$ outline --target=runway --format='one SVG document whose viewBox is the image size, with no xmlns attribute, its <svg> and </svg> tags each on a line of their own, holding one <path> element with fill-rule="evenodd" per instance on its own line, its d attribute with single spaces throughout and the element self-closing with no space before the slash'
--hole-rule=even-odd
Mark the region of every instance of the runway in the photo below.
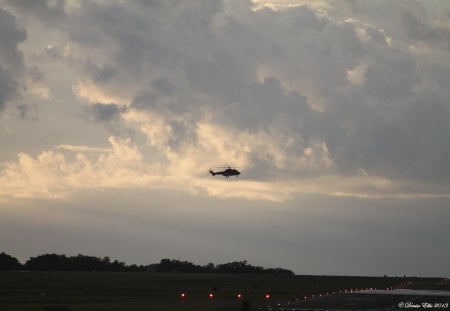
<svg viewBox="0 0 450 311">
<path fill-rule="evenodd" d="M 409 284 L 403 288 L 391 289 L 376 289 L 354 290 L 336 293 L 322 294 L 318 297 L 306 297 L 297 301 L 268 307 L 262 310 L 273 311 L 295 311 L 318 310 L 394 310 L 411 309 L 444 310 L 450 310 L 450 283 L 447 279 L 439 283 L 427 284 Z"/>
</svg>

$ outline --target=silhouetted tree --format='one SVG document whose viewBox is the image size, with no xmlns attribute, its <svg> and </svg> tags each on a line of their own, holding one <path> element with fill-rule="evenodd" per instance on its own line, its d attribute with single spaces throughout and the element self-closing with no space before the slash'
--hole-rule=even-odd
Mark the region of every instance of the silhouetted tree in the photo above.
<svg viewBox="0 0 450 311">
<path fill-rule="evenodd" d="M 267 268 L 269 269 L 264 269 L 264 273 L 267 274 L 279 275 L 286 276 L 290 276 L 295 274 L 290 270 L 279 268 Z"/>
<path fill-rule="evenodd" d="M 18 259 L 7 254 L 3 252 L 0 255 L 0 270 L 20 270 L 22 266 L 18 260 Z"/>
<path fill-rule="evenodd" d="M 202 267 L 195 265 L 192 263 L 187 261 L 183 261 L 166 259 L 162 259 L 159 264 L 156 265 L 156 271 L 159 272 L 170 272 L 189 273 L 202 272 Z"/>
<path fill-rule="evenodd" d="M 125 271 L 125 263 L 114 260 L 115 261 L 110 264 L 110 271 L 117 272 Z"/>
<path fill-rule="evenodd" d="M 294 275 L 293 271 L 279 268 L 273 268 L 265 269 L 259 266 L 252 266 L 245 260 L 216 265 L 209 263 L 204 266 L 196 265 L 190 262 L 171 259 L 161 259 L 160 263 L 143 266 L 132 265 L 128 266 L 123 262 L 116 260 L 111 262 L 110 257 L 105 257 L 101 258 L 92 256 L 80 255 L 68 257 L 66 255 L 56 254 L 46 254 L 32 257 L 22 266 L 19 261 L 15 258 L 2 252 L 0 255 L 0 270 L 17 270 L 21 268 L 31 271 L 97 271 L 126 272 L 147 272 L 170 273 L 174 272 L 183 273 L 222 273 L 245 274 L 264 274 L 287 275 Z"/>
<path fill-rule="evenodd" d="M 25 264 L 25 268 L 28 270 L 39 271 L 58 271 L 67 270 L 68 266 L 68 261 L 66 255 L 52 254 L 46 254 L 35 257 L 31 257 Z"/>
<path fill-rule="evenodd" d="M 215 267 L 216 266 L 212 263 L 208 263 L 204 268 L 204 272 L 207 273 L 212 273 L 216 272 Z"/>
<path fill-rule="evenodd" d="M 264 273 L 264 269 L 262 267 L 249 265 L 245 259 L 244 261 L 234 262 L 223 264 L 217 265 L 215 270 L 219 273 L 226 273 L 245 274 L 257 274 Z"/>
<path fill-rule="evenodd" d="M 109 257 L 106 257 L 102 259 L 97 257 L 83 255 L 79 254 L 79 255 L 67 258 L 69 263 L 68 270 L 81 271 L 111 271 Z"/>
<path fill-rule="evenodd" d="M 80 255 L 69 257 L 64 256 L 66 255 L 50 254 L 46 254 L 35 257 L 31 257 L 26 263 L 24 267 L 28 270 L 43 271 L 108 271 L 119 272 L 127 270 L 125 263 L 117 261 L 111 262 L 109 257 L 99 258 L 91 256 Z"/>
</svg>

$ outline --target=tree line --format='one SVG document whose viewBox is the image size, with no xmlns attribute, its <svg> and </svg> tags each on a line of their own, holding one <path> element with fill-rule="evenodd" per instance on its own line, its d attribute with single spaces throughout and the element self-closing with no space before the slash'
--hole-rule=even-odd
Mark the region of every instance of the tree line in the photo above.
<svg viewBox="0 0 450 311">
<path fill-rule="evenodd" d="M 221 273 L 244 274 L 262 274 L 285 275 L 295 275 L 291 270 L 279 268 L 266 268 L 251 265 L 246 261 L 239 261 L 216 265 L 212 263 L 203 266 L 194 264 L 188 261 L 183 261 L 171 259 L 163 259 L 158 263 L 146 265 L 127 265 L 123 262 L 115 260 L 113 261 L 108 257 L 101 258 L 92 256 L 81 255 L 73 256 L 68 256 L 61 254 L 45 254 L 30 258 L 23 264 L 16 258 L 3 252 L 0 255 L 0 270 L 20 271 L 87 271 L 110 272 L 143 272 L 166 273 Z"/>
</svg>

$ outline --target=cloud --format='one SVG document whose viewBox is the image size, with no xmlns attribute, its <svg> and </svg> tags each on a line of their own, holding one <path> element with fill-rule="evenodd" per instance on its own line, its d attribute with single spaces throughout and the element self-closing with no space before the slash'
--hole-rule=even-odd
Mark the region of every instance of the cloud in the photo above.
<svg viewBox="0 0 450 311">
<path fill-rule="evenodd" d="M 283 1 L 276 4 L 226 1 L 120 2 L 88 1 L 75 5 L 38 2 L 27 13 L 21 2 L 7 4 L 17 14 L 29 15 L 44 28 L 50 26 L 44 19 L 68 26 L 55 28 L 63 43 L 44 42 L 41 54 L 44 72 L 50 63 L 63 63 L 73 78 L 69 87 L 74 92 L 76 104 L 83 103 L 86 117 L 97 122 L 118 124 L 111 136 L 127 138 L 114 143 L 135 151 L 143 171 L 125 170 L 124 176 L 132 176 L 141 181 L 163 180 L 165 186 L 218 195 L 239 192 L 219 187 L 215 193 L 201 175 L 210 167 L 227 165 L 246 166 L 246 197 L 262 197 L 269 186 L 290 182 L 304 189 L 305 181 L 317 183 L 322 179 L 362 180 L 369 190 L 361 191 L 363 196 L 409 193 L 410 185 L 423 185 L 425 194 L 444 194 L 450 179 L 448 167 L 450 126 L 449 91 L 444 82 L 449 74 L 448 54 L 441 48 L 446 34 L 445 27 L 427 18 L 426 9 L 418 3 L 410 6 L 386 2 L 343 2 L 333 7 L 329 1 Z M 100 163 L 109 163 L 114 152 L 103 155 L 103 160 L 88 158 L 99 184 L 109 184 L 98 176 L 111 176 Z M 0 70 L 0 83 L 5 100 L 15 94 L 14 75 Z M 16 48 L 25 33 L 11 23 L 8 34 L 14 38 L 9 49 L 21 62 L 21 52 Z M 349 186 L 322 189 L 316 192 L 356 195 Z M 380 187 L 375 191 L 369 186 L 374 179 L 390 181 L 396 190 Z M 281 186 L 273 186 L 272 198 L 288 198 L 296 189 L 278 192 Z M 188 184 L 187 179 L 195 177 L 200 181 Z M 129 167 L 117 159 L 116 167 Z M 357 188 L 357 183 L 343 183 Z M 39 166 L 39 158 L 31 162 Z M 149 166 L 159 172 L 148 171 Z M 435 184 L 435 192 L 428 187 Z M 73 145 L 70 141 L 61 145 Z"/>
<path fill-rule="evenodd" d="M 111 121 L 118 118 L 123 110 L 124 110 L 120 105 L 114 104 L 110 103 L 112 104 L 92 104 L 94 105 L 88 107 L 87 112 L 88 115 L 93 118 L 93 120 L 97 122 L 106 121 Z"/>
<path fill-rule="evenodd" d="M 50 24 L 56 20 L 60 20 L 64 15 L 65 5 L 65 1 L 63 0 L 50 1 L 42 0 L 29 1 L 25 0 L 3 0 L 3 2 L 6 6 L 11 8 L 19 14 L 23 14 L 29 17 L 33 17 L 38 19 L 42 22 Z"/>
<path fill-rule="evenodd" d="M 106 153 L 111 152 L 114 150 L 112 149 L 105 148 L 101 148 L 85 146 L 71 145 L 64 144 L 56 146 L 56 149 L 61 149 L 76 152 L 95 152 Z"/>
<path fill-rule="evenodd" d="M 18 26 L 16 22 L 15 16 L 11 14 L 3 9 L 0 9 L 0 39 L 2 43 L 0 47 L 0 112 L 5 109 L 7 103 L 12 102 L 19 94 L 19 84 L 18 79 L 24 68 L 23 57 L 22 52 L 18 49 L 18 45 L 26 39 L 26 31 Z"/>
<path fill-rule="evenodd" d="M 8 101 L 15 97 L 17 90 L 17 84 L 13 79 L 8 71 L 0 67 L 0 112 L 4 109 Z"/>
<path fill-rule="evenodd" d="M 28 117 L 35 107 L 32 98 L 36 96 L 41 98 L 48 99 L 50 91 L 44 82 L 44 74 L 35 66 L 29 66 L 24 59 L 24 53 L 18 46 L 26 41 L 28 34 L 27 30 L 19 24 L 16 16 L 2 7 L 0 10 L 0 38 L 2 42 L 0 49 L 0 112 L 4 111 L 9 108 L 8 113 L 18 116 L 22 118 Z"/>
<path fill-rule="evenodd" d="M 0 48 L 0 60 L 3 66 L 14 72 L 17 72 L 23 69 L 23 56 L 22 52 L 18 50 L 18 45 L 26 39 L 27 33 L 25 29 L 21 28 L 17 25 L 15 16 L 3 9 L 0 9 L 1 25 L 0 36 L 2 40 L 2 44 Z"/>
<path fill-rule="evenodd" d="M 413 39 L 415 39 L 424 44 L 433 46 L 439 49 L 448 50 L 450 46 L 449 44 L 450 38 L 450 28 L 448 24 L 448 19 L 441 24 L 438 24 L 429 19 L 426 9 L 416 2 L 413 1 L 402 6 L 401 15 L 401 23 L 405 30 L 406 35 Z"/>
<path fill-rule="evenodd" d="M 142 184 L 147 180 L 149 167 L 143 160 L 142 155 L 129 140 L 122 140 L 110 137 L 111 150 L 104 150 L 83 146 L 72 146 L 62 145 L 58 147 L 59 151 L 53 150 L 43 152 L 35 158 L 25 154 L 18 154 L 18 162 L 6 163 L 0 178 L 0 183 L 3 187 L 1 196 L 19 197 L 39 197 L 64 198 L 70 193 L 72 188 L 127 187 Z M 92 152 L 101 153 L 92 162 L 83 152 Z M 65 150 L 77 153 L 68 155 L 60 151 Z"/>
<path fill-rule="evenodd" d="M 109 137 L 110 148 L 100 148 L 85 146 L 59 145 L 53 150 L 45 151 L 36 157 L 25 154 L 19 154 L 17 162 L 6 163 L 0 174 L 1 195 L 3 199 L 40 197 L 45 198 L 69 198 L 80 189 L 127 188 L 169 189 L 193 194 L 227 198 L 243 198 L 249 200 L 287 201 L 299 194 L 308 194 L 371 199 L 382 198 L 445 198 L 450 196 L 449 186 L 436 187 L 431 184 L 393 180 L 380 176 L 372 176 L 363 171 L 353 176 L 345 177 L 333 174 L 333 163 L 330 159 L 326 145 L 318 143 L 302 150 L 296 157 L 287 158 L 285 153 L 286 145 L 280 145 L 280 140 L 271 140 L 272 135 L 265 133 L 235 133 L 229 130 L 205 123 L 196 124 L 196 139 L 190 143 L 170 148 L 169 143 L 173 129 L 155 115 L 148 115 L 144 118 L 139 114 L 128 112 L 127 117 L 135 122 L 147 136 L 148 144 L 156 148 L 151 150 L 153 161 L 144 156 L 146 145 L 137 146 L 128 139 Z M 204 167 L 215 165 L 213 161 L 222 161 L 226 163 L 230 158 L 248 167 L 243 168 L 244 175 L 238 179 L 225 180 L 220 178 L 209 176 Z M 265 167 L 275 167 L 274 171 L 260 173 L 261 161 Z M 165 158 L 158 158 L 159 150 L 165 150 Z M 264 178 L 269 172 L 274 177 L 269 181 Z M 291 172 L 301 172 L 304 176 L 300 178 Z M 276 171 L 282 171 L 281 178 L 276 178 Z M 315 173 L 321 171 L 320 177 Z"/>
<path fill-rule="evenodd" d="M 125 105 L 129 100 L 126 94 L 122 92 L 115 92 L 111 91 L 111 88 L 106 88 L 100 87 L 91 81 L 87 80 L 88 81 L 81 81 L 76 85 L 73 86 L 73 90 L 75 94 L 84 100 L 91 104 L 102 104 L 109 105 L 112 103 L 116 103 L 121 105 Z"/>
</svg>

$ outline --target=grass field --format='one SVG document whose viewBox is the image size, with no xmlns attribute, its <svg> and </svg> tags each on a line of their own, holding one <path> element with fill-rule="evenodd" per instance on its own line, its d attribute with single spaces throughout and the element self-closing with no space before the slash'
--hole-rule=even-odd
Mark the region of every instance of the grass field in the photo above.
<svg viewBox="0 0 450 311">
<path fill-rule="evenodd" d="M 202 274 L 164 274 L 142 273 L 68 272 L 0 272 L 0 310 L 5 311 L 11 310 L 38 311 L 51 310 L 51 307 L 62 306 L 61 310 L 80 311 L 116 311 L 120 310 L 143 311 L 172 311 L 176 310 L 209 311 L 227 311 L 242 310 L 243 299 L 250 301 L 251 310 L 264 305 L 288 301 L 308 295 L 353 288 L 385 288 L 397 285 L 406 281 L 416 281 L 416 278 L 321 276 L 289 276 Z M 420 278 L 421 282 L 428 281 L 432 282 L 437 280 Z M 180 296 L 181 291 L 187 295 L 183 300 Z M 214 298 L 208 298 L 209 293 L 214 293 Z M 267 293 L 271 295 L 270 299 L 264 298 Z M 236 297 L 238 293 L 244 296 L 240 299 Z"/>
</svg>

